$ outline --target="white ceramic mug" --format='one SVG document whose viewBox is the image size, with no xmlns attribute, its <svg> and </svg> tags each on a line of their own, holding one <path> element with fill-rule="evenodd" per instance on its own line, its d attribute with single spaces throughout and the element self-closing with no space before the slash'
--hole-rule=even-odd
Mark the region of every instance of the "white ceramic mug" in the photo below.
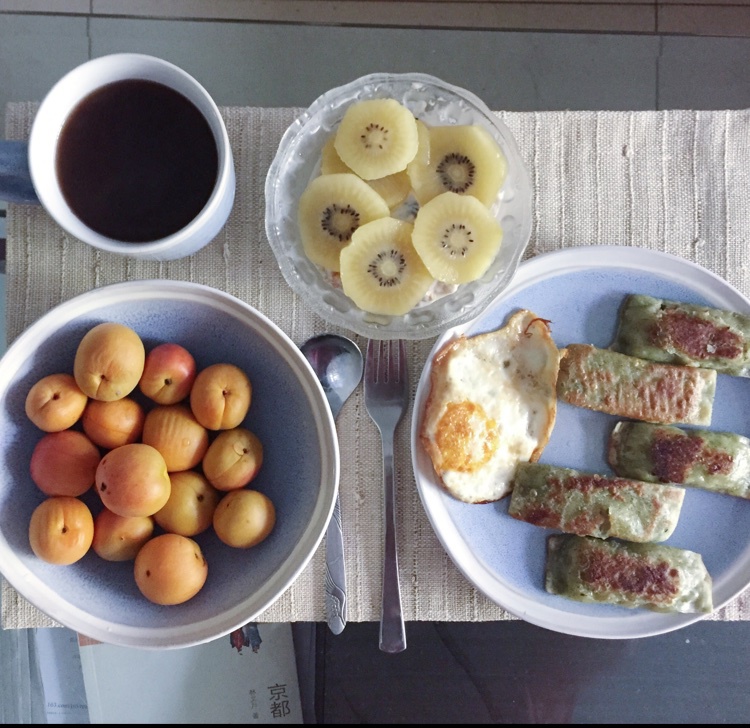
<svg viewBox="0 0 750 728">
<path fill-rule="evenodd" d="M 206 90 L 184 70 L 162 59 L 142 54 L 121 53 L 96 58 L 73 69 L 56 83 L 44 98 L 34 119 L 28 143 L 0 141 L 0 199 L 20 203 L 40 203 L 61 227 L 76 238 L 99 249 L 140 259 L 163 260 L 182 258 L 195 252 L 210 242 L 224 226 L 233 206 L 235 191 L 235 175 L 232 152 L 226 128 L 217 106 Z M 72 211 L 61 190 L 56 168 L 57 145 L 61 130 L 71 113 L 83 99 L 107 84 L 130 79 L 149 80 L 170 87 L 191 101 L 205 117 L 216 143 L 218 158 L 218 167 L 215 185 L 203 209 L 186 226 L 161 239 L 145 242 L 124 242 L 103 235 L 89 227 Z"/>
</svg>

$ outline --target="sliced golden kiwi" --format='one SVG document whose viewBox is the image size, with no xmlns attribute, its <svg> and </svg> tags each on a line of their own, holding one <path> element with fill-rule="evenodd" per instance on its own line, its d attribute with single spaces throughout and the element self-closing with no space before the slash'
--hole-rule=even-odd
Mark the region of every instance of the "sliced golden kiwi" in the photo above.
<svg viewBox="0 0 750 728">
<path fill-rule="evenodd" d="M 411 182 L 405 170 L 378 179 L 370 180 L 367 182 L 387 203 L 391 211 L 395 209 L 404 202 L 411 192 Z"/>
<path fill-rule="evenodd" d="M 430 153 L 426 164 L 417 156 L 407 170 L 413 186 L 415 197 L 422 205 L 436 196 L 447 191 L 475 197 L 488 207 L 493 204 L 505 180 L 507 172 L 507 161 L 500 147 L 487 130 L 477 125 L 429 126 Z"/>
<path fill-rule="evenodd" d="M 414 157 L 408 164 L 406 170 L 408 175 L 410 169 L 417 167 L 425 167 L 429 164 L 430 156 L 430 127 L 424 121 L 417 119 L 416 122 L 418 137 L 418 144 L 417 151 Z"/>
<path fill-rule="evenodd" d="M 377 179 L 367 180 L 368 184 L 385 200 L 391 211 L 403 203 L 411 191 L 411 182 L 405 170 Z M 335 137 L 331 136 L 324 146 L 321 153 L 321 174 L 326 174 L 347 172 L 352 173 L 351 169 L 346 166 L 337 153 L 334 146 Z"/>
<path fill-rule="evenodd" d="M 336 132 L 334 145 L 342 161 L 355 173 L 366 180 L 377 179 L 406 169 L 407 164 L 415 157 L 418 145 L 418 135 L 416 121 L 411 111 L 393 98 L 359 100 L 348 107 Z"/>
<path fill-rule="evenodd" d="M 352 173 L 325 174 L 314 178 L 300 196 L 298 211 L 298 221 L 303 250 L 311 261 L 332 271 L 339 271 L 339 256 L 343 247 L 350 243 L 353 234 L 360 226 L 378 218 L 387 217 L 390 211 L 386 203 L 368 184 Z"/>
<path fill-rule="evenodd" d="M 381 218 L 362 226 L 355 231 L 351 244 L 342 250 L 340 274 L 343 292 L 362 310 L 377 314 L 396 315 L 406 314 L 422 299 L 434 280 L 415 250 L 411 240 L 413 227 L 411 223 L 391 218 Z"/>
<path fill-rule="evenodd" d="M 341 159 L 336 151 L 334 146 L 335 134 L 332 134 L 327 141 L 321 151 L 321 164 L 320 171 L 321 175 L 339 173 L 352 173 L 352 171 Z"/>
<path fill-rule="evenodd" d="M 473 196 L 444 191 L 419 208 L 415 221 L 412 238 L 415 249 L 434 278 L 445 283 L 460 284 L 478 279 L 485 273 L 496 256 L 502 242 L 503 234 L 502 228 L 488 208 Z"/>
</svg>

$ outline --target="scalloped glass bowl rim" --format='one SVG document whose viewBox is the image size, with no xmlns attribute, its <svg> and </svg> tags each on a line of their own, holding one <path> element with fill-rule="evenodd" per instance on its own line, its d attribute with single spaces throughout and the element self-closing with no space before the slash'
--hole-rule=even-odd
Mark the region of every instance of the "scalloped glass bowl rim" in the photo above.
<svg viewBox="0 0 750 728">
<path fill-rule="evenodd" d="M 399 338 L 417 340 L 436 336 L 446 329 L 469 321 L 481 313 L 492 300 L 506 288 L 514 276 L 531 234 L 532 193 L 529 175 L 512 134 L 502 121 L 473 93 L 430 75 L 418 73 L 377 73 L 364 76 L 323 94 L 291 124 L 283 135 L 265 182 L 266 215 L 265 220 L 266 234 L 283 276 L 290 287 L 324 320 L 360 335 L 378 339 Z M 457 291 L 402 316 L 376 316 L 362 311 L 339 289 L 332 286 L 322 270 L 310 262 L 302 252 L 296 216 L 298 198 L 307 183 L 318 173 L 320 152 L 331 131 L 338 123 L 348 105 L 362 98 L 393 96 L 404 103 L 419 117 L 439 114 L 431 103 L 436 93 L 450 100 L 454 123 L 482 123 L 499 143 L 508 161 L 508 176 L 493 209 L 504 228 L 503 244 L 495 261 L 482 279 L 460 286 Z"/>
</svg>

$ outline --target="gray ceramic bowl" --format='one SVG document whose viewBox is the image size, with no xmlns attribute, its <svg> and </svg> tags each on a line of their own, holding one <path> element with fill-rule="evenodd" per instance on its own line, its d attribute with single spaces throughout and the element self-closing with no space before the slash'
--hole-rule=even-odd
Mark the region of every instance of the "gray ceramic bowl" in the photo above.
<svg viewBox="0 0 750 728">
<path fill-rule="evenodd" d="M 417 73 L 395 74 L 378 73 L 366 76 L 329 91 L 317 99 L 285 132 L 266 179 L 266 233 L 283 275 L 289 285 L 317 314 L 330 323 L 373 339 L 426 339 L 476 317 L 511 281 L 530 238 L 532 219 L 532 191 L 528 173 L 513 136 L 503 122 L 475 94 L 429 75 Z M 492 208 L 504 230 L 503 245 L 493 264 L 481 279 L 459 286 L 455 292 L 415 309 L 403 316 L 386 316 L 369 314 L 356 307 L 340 288 L 333 286 L 325 272 L 309 261 L 302 250 L 297 219 L 297 201 L 310 180 L 318 174 L 321 150 L 351 104 L 360 99 L 394 97 L 412 111 L 417 118 L 434 125 L 475 124 L 483 126 L 499 144 L 508 162 L 507 178 Z"/>
<path fill-rule="evenodd" d="M 290 586 L 313 555 L 325 531 L 338 489 L 339 453 L 333 420 L 322 390 L 312 370 L 293 342 L 275 325 L 250 306 L 229 295 L 203 285 L 176 281 L 152 280 L 115 284 L 85 293 L 52 309 L 17 338 L 0 361 L 0 570 L 8 582 L 31 603 L 61 624 L 100 641 L 144 648 L 183 647 L 215 639 L 247 623 L 272 604 Z M 28 524 L 32 511 L 45 497 L 29 477 L 29 462 L 33 448 L 43 434 L 25 417 L 24 402 L 30 386 L 45 374 L 72 370 L 75 351 L 83 334 L 96 323 L 112 320 L 131 326 L 141 335 L 147 349 L 163 341 L 176 341 L 192 352 L 200 368 L 219 361 L 232 362 L 247 371 L 253 386 L 253 400 L 245 423 L 264 443 L 264 463 L 251 487 L 267 494 L 276 507 L 277 522 L 269 538 L 251 549 L 233 549 L 221 543 L 211 529 L 196 537 L 209 563 L 208 580 L 197 596 L 178 606 L 157 606 L 141 595 L 134 582 L 132 562 L 108 563 L 91 551 L 72 566 L 52 566 L 35 557 L 28 543 Z M 102 507 L 94 489 L 82 496 L 95 513 Z"/>
</svg>

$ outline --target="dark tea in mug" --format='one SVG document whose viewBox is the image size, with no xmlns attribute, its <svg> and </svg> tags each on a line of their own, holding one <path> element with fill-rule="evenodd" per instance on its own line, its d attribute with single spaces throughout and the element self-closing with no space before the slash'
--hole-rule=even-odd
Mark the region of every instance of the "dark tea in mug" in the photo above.
<svg viewBox="0 0 750 728">
<path fill-rule="evenodd" d="M 63 125 L 57 146 L 56 171 L 62 195 L 74 214 L 91 229 L 111 239 L 132 243 L 156 241 L 176 233 L 196 218 L 207 203 L 217 183 L 219 161 L 216 141 L 206 118 L 190 100 L 170 87 L 151 80 L 127 79 L 110 83 L 92 92 L 78 103 Z"/>
</svg>

